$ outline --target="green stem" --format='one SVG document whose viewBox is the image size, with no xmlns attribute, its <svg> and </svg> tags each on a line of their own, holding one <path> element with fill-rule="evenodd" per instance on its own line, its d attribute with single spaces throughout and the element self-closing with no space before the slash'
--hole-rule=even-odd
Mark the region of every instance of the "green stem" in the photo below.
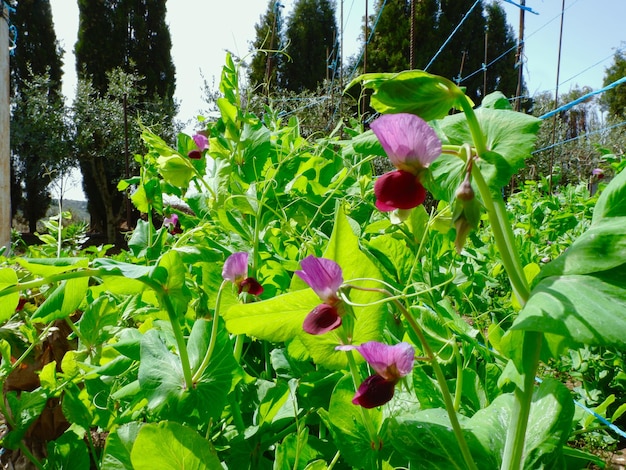
<svg viewBox="0 0 626 470">
<path fill-rule="evenodd" d="M 245 335 L 241 334 L 242 335 L 236 335 L 235 339 L 235 343 L 233 353 L 235 359 L 238 364 L 240 363 L 242 354 L 244 339 L 245 339 Z"/>
<path fill-rule="evenodd" d="M 368 410 L 359 406 L 366 429 L 371 442 L 372 448 L 378 448 L 380 440 L 377 432 L 372 421 Z M 361 384 L 360 375 L 359 377 L 358 369 L 351 350 L 346 350 L 346 354 L 350 371 L 352 376 L 355 391 L 358 391 Z"/>
<path fill-rule="evenodd" d="M 454 341 L 453 345 L 453 349 L 456 360 L 457 368 L 457 377 L 455 389 L 454 402 L 453 406 L 456 413 L 459 411 L 461 402 L 463 386 L 463 361 L 461 357 L 457 343 Z"/>
<path fill-rule="evenodd" d="M 21 291 L 39 288 L 44 285 L 65 280 L 87 277 L 96 276 L 103 273 L 101 270 L 93 269 L 86 269 L 84 270 L 60 273 L 51 275 L 44 278 L 38 279 L 32 281 L 20 283 L 19 282 L 11 286 L 5 288 L 0 291 L 0 297 Z"/>
<path fill-rule="evenodd" d="M 415 319 L 398 300 L 394 300 L 394 302 L 418 337 L 424 352 L 428 358 L 442 393 L 443 400 L 456 438 L 466 465 L 471 470 L 478 470 L 472 456 L 460 425 L 448 385 L 444 374 L 433 352 L 424 335 L 420 326 Z"/>
<path fill-rule="evenodd" d="M 224 288 L 228 281 L 223 280 L 220 286 L 217 294 L 215 311 L 214 315 L 208 349 L 204 357 L 202 362 L 196 371 L 192 378 L 192 382 L 196 383 L 200 378 L 208 366 L 214 350 L 217 339 L 219 319 L 219 313 L 222 293 Z"/>
<path fill-rule="evenodd" d="M 184 336 L 173 305 L 167 294 L 161 292 L 159 296 L 161 303 L 165 308 L 168 314 L 177 345 L 181 362 L 186 387 L 189 390 L 193 389 L 194 383 L 191 370 L 187 348 Z"/>
<path fill-rule="evenodd" d="M 524 368 L 523 388 L 516 388 L 513 407 L 511 411 L 511 421 L 509 425 L 501 469 L 506 470 L 519 470 L 523 466 L 524 448 L 533 394 L 534 379 L 538 366 L 542 341 L 542 333 L 525 331 L 523 346 Z M 513 233 L 501 195 L 492 193 L 481 174 L 478 165 L 473 166 L 472 175 L 477 185 L 484 203 L 487 210 L 495 241 L 511 283 L 514 293 L 523 308 L 530 296 L 530 290 L 520 260 Z M 477 153 L 479 157 L 487 151 L 486 143 L 475 114 L 468 99 L 462 98 L 460 102 L 467 119 Z"/>
</svg>

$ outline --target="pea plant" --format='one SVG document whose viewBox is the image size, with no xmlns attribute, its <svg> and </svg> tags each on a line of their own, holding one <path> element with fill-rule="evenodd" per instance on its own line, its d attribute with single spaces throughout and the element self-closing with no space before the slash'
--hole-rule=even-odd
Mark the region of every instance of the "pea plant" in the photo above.
<svg viewBox="0 0 626 470">
<path fill-rule="evenodd" d="M 541 376 L 541 365 L 582 346 L 623 348 L 626 323 L 626 172 L 620 172 L 603 190 L 581 235 L 545 250 L 524 249 L 524 221 L 511 220 L 502 191 L 532 152 L 540 120 L 514 111 L 499 92 L 486 97 L 478 109 L 452 81 L 420 71 L 363 75 L 350 84 L 371 91 L 371 105 L 380 115 L 365 127 L 356 120 L 316 140 L 301 137 L 298 119 L 279 116 L 268 107 L 261 118 L 241 106 L 237 67 L 228 55 L 220 83 L 219 119 L 207 121 L 195 136 L 180 134 L 173 147 L 145 128 L 146 155 L 136 155 L 141 174 L 120 183 L 120 190 L 132 189 L 132 201 L 145 216 L 130 235 L 128 251 L 110 257 L 8 258 L 0 272 L 2 414 L 7 425 L 1 446 L 38 468 L 164 469 L 298 469 L 363 468 L 520 469 L 581 467 L 599 459 L 566 444 L 576 425 L 571 389 L 554 378 Z M 395 169 L 375 177 L 373 160 L 387 157 Z"/>
</svg>

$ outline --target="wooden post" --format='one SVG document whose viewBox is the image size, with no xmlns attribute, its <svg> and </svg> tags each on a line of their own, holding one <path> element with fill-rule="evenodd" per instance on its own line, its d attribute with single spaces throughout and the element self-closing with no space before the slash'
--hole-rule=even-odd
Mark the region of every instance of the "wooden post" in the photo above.
<svg viewBox="0 0 626 470">
<path fill-rule="evenodd" d="M 9 27 L 8 18 L 9 12 L 6 3 L 3 1 L 1 6 L 2 10 L 2 17 L 0 20 L 0 253 L 10 248 L 11 228 L 11 216 L 10 145 L 10 112 L 9 85 L 10 81 L 9 70 Z"/>
<path fill-rule="evenodd" d="M 516 55 L 516 61 L 518 69 L 518 80 L 514 105 L 515 111 L 520 111 L 521 105 L 521 94 L 523 90 L 523 62 L 524 40 L 525 18 L 525 0 L 521 0 L 520 4 L 521 6 L 520 11 L 519 30 L 518 43 Z"/>
</svg>

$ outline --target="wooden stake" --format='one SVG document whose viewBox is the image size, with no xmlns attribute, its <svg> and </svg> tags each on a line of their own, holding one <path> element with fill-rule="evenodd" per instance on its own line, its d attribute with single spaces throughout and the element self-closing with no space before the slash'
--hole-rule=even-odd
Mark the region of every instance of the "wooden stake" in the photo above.
<svg viewBox="0 0 626 470">
<path fill-rule="evenodd" d="M 10 110 L 9 87 L 10 80 L 9 69 L 9 27 L 8 18 L 9 12 L 6 4 L 4 1 L 1 6 L 2 10 L 2 19 L 0 19 L 0 253 L 10 248 L 11 226 L 11 216 L 10 145 Z"/>
</svg>

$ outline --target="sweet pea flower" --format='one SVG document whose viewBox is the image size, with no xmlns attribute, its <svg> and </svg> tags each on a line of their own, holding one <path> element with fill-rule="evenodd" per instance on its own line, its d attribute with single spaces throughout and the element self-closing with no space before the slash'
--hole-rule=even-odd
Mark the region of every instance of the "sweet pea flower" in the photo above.
<svg viewBox="0 0 626 470">
<path fill-rule="evenodd" d="M 596 168 L 592 170 L 592 176 L 597 177 L 595 178 L 600 179 L 604 178 L 604 171 L 600 168 Z"/>
<path fill-rule="evenodd" d="M 191 150 L 188 154 L 189 159 L 201 159 L 203 151 L 209 148 L 209 143 L 208 139 L 205 134 L 200 133 L 196 133 L 192 138 L 197 146 L 197 149 Z"/>
<path fill-rule="evenodd" d="M 306 333 L 317 335 L 322 334 L 337 328 L 343 323 L 338 309 L 340 302 L 337 292 L 343 282 L 343 278 L 341 269 L 337 263 L 332 260 L 324 258 L 317 258 L 313 256 L 309 256 L 301 261 L 302 270 L 295 271 L 295 274 L 305 281 L 315 292 L 319 296 L 323 303 L 315 307 L 306 317 L 303 323 L 303 329 Z"/>
<path fill-rule="evenodd" d="M 338 346 L 336 350 L 358 350 L 376 373 L 364 380 L 352 400 L 353 404 L 368 408 L 380 406 L 390 401 L 394 394 L 395 386 L 401 378 L 409 374 L 413 370 L 414 356 L 414 349 L 409 343 L 403 342 L 392 346 L 371 340 L 359 346 L 347 345 Z"/>
<path fill-rule="evenodd" d="M 232 282 L 238 289 L 238 293 L 246 292 L 256 296 L 262 295 L 264 289 L 256 279 L 248 276 L 248 253 L 244 252 L 236 252 L 227 258 L 224 264 L 222 274 L 223 279 Z"/>
<path fill-rule="evenodd" d="M 173 213 L 168 217 L 163 218 L 163 226 L 167 228 L 169 232 L 173 234 L 177 234 L 182 233 L 182 229 L 180 227 L 179 219 L 177 214 Z"/>
<path fill-rule="evenodd" d="M 371 128 L 380 142 L 388 157 L 396 169 L 383 175 L 376 180 L 374 187 L 377 208 L 382 211 L 405 210 L 414 208 L 423 203 L 426 196 L 426 192 L 420 181 L 420 173 L 426 168 L 440 155 L 442 150 L 441 143 L 434 130 L 423 120 L 416 115 L 405 113 L 382 115 L 371 123 Z"/>
</svg>

